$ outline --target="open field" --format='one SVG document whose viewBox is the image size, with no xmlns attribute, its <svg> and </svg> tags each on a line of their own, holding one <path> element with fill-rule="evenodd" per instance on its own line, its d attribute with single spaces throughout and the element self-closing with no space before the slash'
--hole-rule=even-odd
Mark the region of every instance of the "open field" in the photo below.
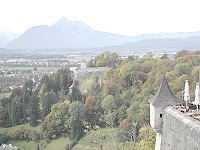
<svg viewBox="0 0 200 150">
<path fill-rule="evenodd" d="M 66 56 L 69 61 L 84 61 L 82 60 L 88 61 L 92 58 L 94 58 L 94 56 L 78 55 L 74 55 L 76 56 Z"/>
<path fill-rule="evenodd" d="M 15 70 L 26 71 L 33 70 L 33 68 L 36 68 L 34 67 L 6 67 L 2 66 L 1 68 L 0 66 L 0 71 L 4 70 L 9 71 Z M 38 71 L 46 71 L 53 70 L 57 70 L 60 68 L 58 67 L 36 67 L 37 68 Z"/>
<path fill-rule="evenodd" d="M 29 129 L 37 131 L 41 131 L 41 125 L 43 124 L 39 124 L 39 125 L 35 127 L 31 127 L 28 122 L 27 124 L 23 124 L 11 127 L 6 128 L 0 127 L 0 133 L 6 132 L 6 131 L 14 129 L 21 129 L 19 128 L 25 129 Z"/>
<path fill-rule="evenodd" d="M 11 94 L 11 92 L 7 92 L 9 93 L 0 93 L 0 99 L 4 97 L 9 97 Z"/>
<path fill-rule="evenodd" d="M 11 144 L 10 143 L 14 146 L 16 146 L 22 150 L 34 150 L 39 147 L 39 149 L 44 150 L 64 150 L 67 143 L 68 145 L 70 142 L 69 138 L 65 137 L 63 137 L 53 140 L 49 143 L 46 143 L 48 142 L 44 140 L 36 141 L 38 142 L 32 141 L 26 142 L 28 141 L 13 140 L 7 141 L 6 145 L 7 144 Z"/>
<path fill-rule="evenodd" d="M 10 144 L 10 142 L 13 146 L 17 146 L 21 150 L 35 150 L 35 149 L 38 145 L 40 149 L 45 150 L 64 150 L 64 146 L 65 148 L 66 144 L 68 144 L 70 143 L 70 139 L 67 137 L 60 137 L 62 138 L 55 139 L 49 142 L 45 141 L 47 140 L 33 141 L 28 141 L 28 142 L 24 140 L 25 141 L 19 140 L 10 140 L 6 142 L 6 144 Z M 0 128 L 0 133 L 3 133 L 9 130 L 16 129 L 29 129 L 34 130 L 40 132 L 41 132 L 41 125 L 43 124 L 40 124 L 36 127 L 32 127 L 28 124 L 21 124 L 23 125 L 19 125 L 7 128 Z"/>
<path fill-rule="evenodd" d="M 61 137 L 61 138 L 53 140 L 48 144 L 47 144 L 45 149 L 48 150 L 64 150 L 65 146 L 70 143 L 70 139 L 67 137 Z"/>
<path fill-rule="evenodd" d="M 104 129 L 100 129 L 92 132 L 86 135 L 82 138 L 80 140 L 76 146 L 72 149 L 74 150 L 100 150 L 101 148 L 106 149 L 115 149 L 116 147 L 119 143 L 117 141 L 117 128 L 106 128 Z"/>
</svg>

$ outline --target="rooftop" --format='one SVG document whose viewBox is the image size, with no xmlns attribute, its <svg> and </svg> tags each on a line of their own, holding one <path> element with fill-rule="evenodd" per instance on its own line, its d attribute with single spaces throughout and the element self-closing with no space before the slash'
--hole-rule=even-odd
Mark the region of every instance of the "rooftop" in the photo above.
<svg viewBox="0 0 200 150">
<path fill-rule="evenodd" d="M 185 114 L 186 114 L 186 115 L 191 117 L 199 121 L 200 121 L 200 110 L 195 108 L 197 107 L 193 105 L 189 106 L 186 110 L 186 108 L 185 104 L 181 104 L 179 105 L 174 106 L 172 107 Z"/>
<path fill-rule="evenodd" d="M 150 99 L 149 102 L 154 106 L 163 106 L 176 105 L 181 103 L 176 97 L 173 93 L 171 89 L 165 76 L 164 76 L 159 89 L 155 96 Z"/>
</svg>

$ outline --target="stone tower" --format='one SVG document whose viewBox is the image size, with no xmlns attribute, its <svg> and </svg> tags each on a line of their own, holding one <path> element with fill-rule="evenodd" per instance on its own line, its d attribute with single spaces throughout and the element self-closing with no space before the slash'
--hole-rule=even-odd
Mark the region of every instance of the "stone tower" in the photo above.
<svg viewBox="0 0 200 150">
<path fill-rule="evenodd" d="M 149 104 L 150 102 L 150 123 L 151 127 L 155 130 L 157 134 L 156 137 L 156 150 L 160 150 L 160 146 L 162 137 L 162 131 L 163 115 L 164 109 L 169 106 L 172 105 L 180 104 L 179 100 L 177 99 L 170 88 L 170 87 L 167 80 L 165 76 L 164 76 L 158 91 L 154 97 L 150 99 Z"/>
</svg>

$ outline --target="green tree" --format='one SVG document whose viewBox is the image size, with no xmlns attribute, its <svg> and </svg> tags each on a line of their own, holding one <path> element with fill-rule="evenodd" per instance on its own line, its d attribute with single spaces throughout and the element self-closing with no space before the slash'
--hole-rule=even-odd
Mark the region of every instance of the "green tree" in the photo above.
<svg viewBox="0 0 200 150">
<path fill-rule="evenodd" d="M 96 66 L 99 67 L 105 67 L 107 65 L 106 60 L 107 55 L 106 52 L 102 54 L 103 55 L 98 56 L 96 63 Z"/>
<path fill-rule="evenodd" d="M 33 81 L 31 80 L 27 80 L 25 83 L 24 87 L 23 88 L 22 104 L 23 108 L 23 121 L 26 122 L 27 120 L 27 109 L 31 95 L 32 95 L 33 87 Z"/>
<path fill-rule="evenodd" d="M 125 80 L 126 84 L 127 84 L 127 88 L 131 87 L 139 77 L 139 71 L 142 69 L 140 64 L 135 62 L 136 63 L 131 62 L 127 62 L 129 63 L 124 64 L 120 67 L 119 74 L 120 77 L 124 80 Z"/>
<path fill-rule="evenodd" d="M 178 52 L 177 52 L 175 56 L 176 59 L 180 57 L 184 57 L 190 54 L 191 53 L 187 50 L 183 50 Z"/>
<path fill-rule="evenodd" d="M 92 83 L 90 85 L 88 93 L 89 95 L 93 95 L 98 98 L 100 99 L 102 91 L 102 89 L 99 82 L 100 81 L 98 76 L 93 76 L 92 79 Z"/>
<path fill-rule="evenodd" d="M 122 61 L 117 53 L 112 53 L 107 51 L 103 53 L 95 58 L 95 61 L 92 60 L 92 59 L 88 62 L 88 66 L 99 67 L 108 67 L 115 68 L 119 65 L 120 65 Z"/>
<path fill-rule="evenodd" d="M 82 99 L 82 95 L 80 91 L 77 87 L 76 85 L 73 87 L 72 94 L 69 95 L 70 102 L 79 101 L 83 100 Z"/>
<path fill-rule="evenodd" d="M 109 95 L 105 97 L 101 103 L 102 108 L 105 109 L 106 112 L 110 112 L 114 111 L 117 107 L 116 103 L 115 102 L 114 96 L 113 95 Z"/>
<path fill-rule="evenodd" d="M 11 105 L 10 116 L 12 124 L 12 125 L 16 125 L 22 122 L 23 118 L 23 112 L 21 98 L 17 96 L 15 96 L 12 100 Z"/>
<path fill-rule="evenodd" d="M 78 140 L 84 135 L 84 127 L 83 123 L 85 119 L 86 112 L 86 108 L 84 104 L 79 101 L 76 101 L 72 103 L 69 106 L 69 112 L 70 116 L 68 120 L 67 121 L 67 126 L 69 129 L 69 131 L 70 139 L 73 140 L 77 141 Z"/>
<path fill-rule="evenodd" d="M 0 127 L 6 126 L 5 125 L 7 117 L 8 113 L 7 115 L 7 112 L 3 106 L 0 106 Z"/>
<path fill-rule="evenodd" d="M 51 106 L 56 103 L 58 102 L 58 98 L 55 92 L 51 90 L 50 92 L 45 93 L 44 97 L 43 95 L 42 104 L 42 116 L 43 118 L 49 114 L 51 110 Z"/>
<path fill-rule="evenodd" d="M 95 59 L 90 59 L 87 63 L 87 68 L 90 68 L 95 67 L 94 60 Z"/>
<path fill-rule="evenodd" d="M 45 84 L 42 84 L 38 94 L 39 100 L 42 100 L 44 96 L 47 91 L 46 92 L 46 88 Z"/>
<path fill-rule="evenodd" d="M 66 100 L 67 95 L 64 93 L 66 93 L 64 89 L 60 89 L 62 90 L 59 90 L 57 94 L 58 94 L 59 101 L 62 102 L 65 100 Z"/>
<path fill-rule="evenodd" d="M 37 121 L 39 118 L 39 113 L 40 115 L 38 102 L 39 100 L 37 96 L 37 93 L 33 93 L 31 97 L 30 98 L 28 108 L 28 112 L 30 119 L 29 121 L 31 126 L 35 126 L 37 125 Z"/>
<path fill-rule="evenodd" d="M 108 67 L 112 67 L 114 69 L 119 65 L 120 65 L 122 61 L 117 53 L 112 53 L 108 59 Z"/>
<path fill-rule="evenodd" d="M 155 133 L 151 127 L 149 126 L 145 126 L 141 128 L 139 132 L 139 137 L 140 141 L 136 144 L 135 149 L 140 150 L 154 150 L 155 148 Z"/>
<path fill-rule="evenodd" d="M 180 64 L 176 64 L 175 68 L 174 69 L 174 73 L 176 77 L 178 77 L 184 74 L 189 75 L 191 72 L 191 68 L 189 64 L 187 63 L 182 63 Z"/>
<path fill-rule="evenodd" d="M 131 91 L 129 90 L 125 90 L 127 91 L 123 91 L 122 96 L 122 98 L 123 104 L 129 107 L 130 106 L 133 95 Z"/>
</svg>

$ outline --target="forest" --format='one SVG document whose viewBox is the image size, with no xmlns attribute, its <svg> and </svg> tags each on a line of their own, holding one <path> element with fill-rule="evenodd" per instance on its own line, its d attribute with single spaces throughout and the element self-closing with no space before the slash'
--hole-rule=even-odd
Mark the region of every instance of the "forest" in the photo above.
<svg viewBox="0 0 200 150">
<path fill-rule="evenodd" d="M 182 101 L 182 92 L 184 88 L 185 79 L 189 81 L 191 92 L 191 100 L 193 100 L 196 82 L 199 82 L 200 70 L 200 51 L 195 51 L 183 50 L 178 52 L 172 58 L 168 54 L 164 54 L 160 57 L 156 57 L 152 53 L 148 53 L 142 57 L 135 55 L 129 56 L 125 58 L 120 57 L 117 53 L 105 52 L 87 62 L 87 67 L 107 67 L 108 69 L 103 76 L 94 75 L 84 83 L 74 79 L 74 73 L 67 68 L 62 68 L 52 75 L 44 75 L 37 89 L 33 88 L 34 84 L 32 80 L 27 80 L 22 88 L 18 88 L 13 91 L 10 97 L 3 97 L 0 102 L 0 128 L 4 128 L 9 129 L 24 124 L 28 124 L 33 127 L 41 126 L 41 132 L 30 129 L 18 128 L 4 132 L 0 132 L 0 145 L 10 140 L 16 140 L 37 141 L 44 140 L 50 142 L 61 137 L 69 137 L 70 143 L 64 143 L 65 150 L 73 149 L 85 136 L 90 135 L 93 131 L 97 131 L 103 129 L 114 129 L 116 132 L 116 139 L 110 147 L 100 143 L 94 148 L 99 149 L 118 149 L 153 150 L 155 145 L 155 133 L 149 125 L 149 104 L 148 100 L 157 92 L 161 81 L 164 75 L 166 75 L 173 92 Z M 40 144 L 36 144 L 35 149 L 45 149 Z M 106 135 L 98 138 L 107 139 Z M 79 88 L 84 87 L 84 91 Z"/>
</svg>

